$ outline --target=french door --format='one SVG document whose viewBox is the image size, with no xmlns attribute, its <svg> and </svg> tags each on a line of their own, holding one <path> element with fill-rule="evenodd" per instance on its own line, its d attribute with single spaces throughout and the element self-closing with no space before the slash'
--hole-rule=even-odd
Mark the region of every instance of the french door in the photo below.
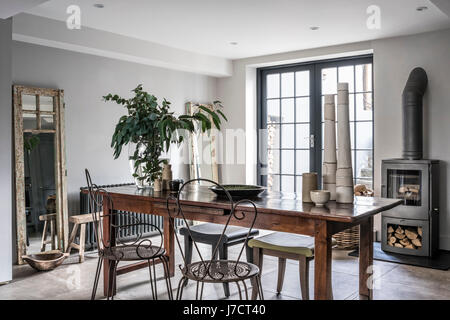
<svg viewBox="0 0 450 320">
<path fill-rule="evenodd" d="M 350 124 L 352 136 L 352 155 L 355 183 L 363 183 L 372 188 L 373 174 L 373 123 L 372 56 L 360 56 L 336 60 L 321 61 L 310 63 L 264 68 L 258 69 L 258 123 L 260 131 L 258 145 L 258 183 L 267 186 L 270 190 L 288 192 L 301 192 L 302 176 L 304 172 L 318 172 L 320 183 L 323 149 L 323 119 L 322 115 L 324 94 L 337 94 L 337 82 L 348 82 L 350 97 Z"/>
</svg>

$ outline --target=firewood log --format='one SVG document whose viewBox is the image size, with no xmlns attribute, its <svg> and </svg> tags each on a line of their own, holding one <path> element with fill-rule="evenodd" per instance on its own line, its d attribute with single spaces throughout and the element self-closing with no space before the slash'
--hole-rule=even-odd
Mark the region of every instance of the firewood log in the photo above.
<svg viewBox="0 0 450 320">
<path fill-rule="evenodd" d="M 389 243 L 392 245 L 397 242 L 397 238 L 393 236 L 392 235 L 389 239 Z"/>
<path fill-rule="evenodd" d="M 394 246 L 400 248 L 404 248 L 404 246 L 403 245 L 399 243 L 395 243 Z"/>
<path fill-rule="evenodd" d="M 366 186 L 363 184 L 357 184 L 356 186 L 355 184 L 354 190 L 355 194 L 358 193 L 362 194 L 363 193 L 367 190 Z"/>
<path fill-rule="evenodd" d="M 417 239 L 413 239 L 412 241 L 412 245 L 413 244 L 417 247 L 422 247 L 422 242 L 418 237 Z"/>
<path fill-rule="evenodd" d="M 400 240 L 405 238 L 406 236 L 404 234 L 395 232 L 395 234 L 394 234 L 397 239 L 401 239 Z"/>
<path fill-rule="evenodd" d="M 412 249 L 416 249 L 416 247 L 412 244 L 410 243 L 409 245 L 405 246 L 405 248 Z"/>
<path fill-rule="evenodd" d="M 422 227 L 418 227 L 417 232 L 418 230 L 418 235 L 420 235 L 422 237 L 423 232 Z"/>
<path fill-rule="evenodd" d="M 404 233 L 404 229 L 401 227 L 399 225 L 395 231 L 397 233 L 403 234 Z"/>
<path fill-rule="evenodd" d="M 413 229 L 409 228 L 408 227 L 405 231 L 406 236 L 410 239 L 412 240 L 417 238 L 418 237 L 418 233 Z"/>
<path fill-rule="evenodd" d="M 388 233 L 394 233 L 394 230 L 392 226 L 389 226 L 387 230 Z"/>
<path fill-rule="evenodd" d="M 403 238 L 405 239 L 400 240 L 400 243 L 405 247 L 406 247 L 411 244 L 410 240 L 407 238 Z"/>
</svg>

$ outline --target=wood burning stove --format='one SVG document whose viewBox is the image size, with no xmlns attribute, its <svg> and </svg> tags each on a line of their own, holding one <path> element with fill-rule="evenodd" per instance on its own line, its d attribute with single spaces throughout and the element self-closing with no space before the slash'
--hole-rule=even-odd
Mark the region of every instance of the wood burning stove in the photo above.
<svg viewBox="0 0 450 320">
<path fill-rule="evenodd" d="M 402 199 L 404 204 L 382 213 L 382 250 L 411 255 L 432 257 L 438 249 L 438 228 L 439 206 L 438 180 L 439 176 L 439 161 L 422 159 L 423 153 L 423 96 L 426 90 L 428 81 L 425 70 L 421 68 L 414 68 L 410 74 L 403 92 L 403 159 L 391 159 L 382 161 L 382 184 L 381 189 L 382 197 Z"/>
<path fill-rule="evenodd" d="M 425 160 L 389 159 L 382 161 L 382 197 L 400 199 L 404 200 L 402 205 L 382 213 L 382 250 L 405 254 L 431 257 L 438 248 L 438 226 L 439 198 L 438 194 L 439 160 Z"/>
</svg>

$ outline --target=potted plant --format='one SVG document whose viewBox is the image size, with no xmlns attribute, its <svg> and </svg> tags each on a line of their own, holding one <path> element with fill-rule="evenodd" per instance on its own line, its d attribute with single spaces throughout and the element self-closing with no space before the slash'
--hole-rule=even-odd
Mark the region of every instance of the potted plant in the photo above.
<svg viewBox="0 0 450 320">
<path fill-rule="evenodd" d="M 160 178 L 162 173 L 162 165 L 166 160 L 160 158 L 163 151 L 168 152 L 172 143 L 180 145 L 184 140 L 185 134 L 200 130 L 205 133 L 214 127 L 220 130 L 222 117 L 226 122 L 228 120 L 221 110 L 223 107 L 220 101 L 214 101 L 212 110 L 198 104 L 198 111 L 191 115 L 184 114 L 177 116 L 169 110 L 171 103 L 165 99 L 159 104 L 155 96 L 144 91 L 142 85 L 138 85 L 133 91 L 134 97 L 127 99 L 111 94 L 104 96 L 104 101 L 113 101 L 127 109 L 127 115 L 122 116 L 116 126 L 112 139 L 111 146 L 114 150 L 114 158 L 116 159 L 120 156 L 123 146 L 130 144 L 134 146 L 129 158 L 134 168 L 133 175 L 139 188 L 145 185 L 152 185 L 155 180 Z"/>
</svg>

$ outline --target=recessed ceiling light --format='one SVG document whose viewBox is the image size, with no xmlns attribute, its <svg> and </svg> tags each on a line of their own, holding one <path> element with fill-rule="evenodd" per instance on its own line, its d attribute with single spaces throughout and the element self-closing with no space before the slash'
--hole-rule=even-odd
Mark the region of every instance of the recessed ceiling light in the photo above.
<svg viewBox="0 0 450 320">
<path fill-rule="evenodd" d="M 97 3 L 93 5 L 95 8 L 104 8 L 104 4 L 98 3 Z"/>
<path fill-rule="evenodd" d="M 311 25 L 310 30 L 315 31 L 320 29 L 320 27 L 316 26 L 312 26 Z"/>
<path fill-rule="evenodd" d="M 420 6 L 415 9 L 418 11 L 424 11 L 428 9 L 428 7 L 426 6 Z"/>
<path fill-rule="evenodd" d="M 230 42 L 229 44 L 234 46 L 239 44 L 237 43 L 239 42 L 232 41 L 234 42 Z"/>
</svg>

